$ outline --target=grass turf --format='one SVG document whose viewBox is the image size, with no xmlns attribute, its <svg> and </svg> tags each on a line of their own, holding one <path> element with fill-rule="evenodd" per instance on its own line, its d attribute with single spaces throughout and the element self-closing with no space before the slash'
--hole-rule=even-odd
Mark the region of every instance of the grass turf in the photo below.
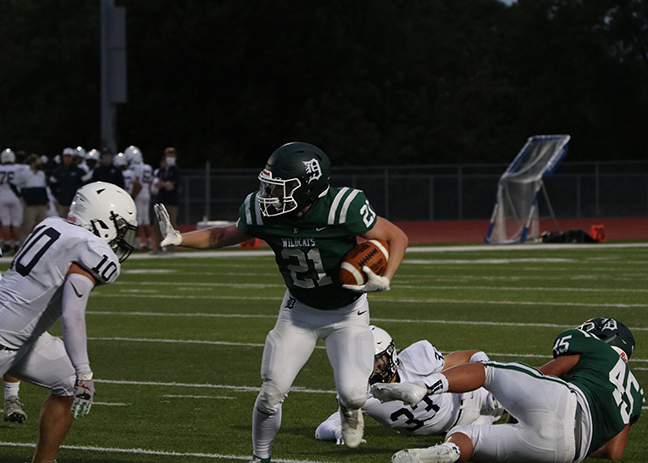
<svg viewBox="0 0 648 463">
<path fill-rule="evenodd" d="M 59 454 L 59 463 L 74 463 L 247 461 L 251 453 L 250 435 L 252 408 L 260 383 L 259 370 L 264 339 L 273 324 L 285 288 L 271 256 L 232 256 L 218 252 L 215 257 L 128 259 L 116 284 L 95 289 L 91 297 L 86 318 L 91 362 L 96 377 L 98 394 L 91 414 L 75 422 Z M 648 288 L 648 247 L 583 246 L 550 248 L 540 245 L 534 247 L 410 248 L 389 292 L 369 296 L 373 322 L 391 333 L 399 349 L 426 338 L 443 352 L 472 348 L 484 349 L 496 361 L 523 361 L 536 367 L 550 360 L 554 337 L 562 330 L 596 316 L 612 316 L 632 327 L 638 345 L 630 364 L 639 382 L 648 385 Z M 389 462 L 391 454 L 400 448 L 430 446 L 442 437 L 404 437 L 367 419 L 365 436 L 367 443 L 354 450 L 315 440 L 314 429 L 336 409 L 332 372 L 321 343 L 297 378 L 283 408 L 283 423 L 273 448 L 273 461 L 350 462 Z M 29 460 L 37 434 L 37 415 L 47 391 L 23 382 L 20 395 L 30 420 L 20 425 L 0 422 L 0 462 L 21 463 Z M 644 442 L 648 439 L 648 421 L 643 417 L 631 430 L 623 461 L 646 462 Z M 8 259 L 2 260 L 0 270 L 6 271 Z M 61 334 L 58 324 L 50 331 Z"/>
</svg>

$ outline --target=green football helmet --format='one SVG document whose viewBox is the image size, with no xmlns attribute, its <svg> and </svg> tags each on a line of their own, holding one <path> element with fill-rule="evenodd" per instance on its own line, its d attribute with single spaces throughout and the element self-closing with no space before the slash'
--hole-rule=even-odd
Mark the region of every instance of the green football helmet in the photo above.
<svg viewBox="0 0 648 463">
<path fill-rule="evenodd" d="M 588 320 L 577 328 L 581 330 L 593 335 L 602 340 L 615 349 L 626 362 L 631 356 L 635 347 L 635 340 L 633 335 L 629 328 L 621 322 L 612 318 L 597 317 Z"/>
<path fill-rule="evenodd" d="M 295 211 L 299 212 L 326 194 L 329 188 L 330 174 L 330 160 L 324 152 L 315 146 L 307 143 L 293 142 L 284 145 L 277 149 L 269 158 L 264 170 L 259 174 L 260 188 L 258 199 L 262 214 L 267 217 L 276 216 Z"/>
</svg>

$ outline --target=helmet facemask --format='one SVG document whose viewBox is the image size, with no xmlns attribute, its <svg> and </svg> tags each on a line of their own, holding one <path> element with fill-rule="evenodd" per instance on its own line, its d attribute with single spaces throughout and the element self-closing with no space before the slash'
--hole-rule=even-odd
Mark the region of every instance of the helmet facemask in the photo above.
<svg viewBox="0 0 648 463">
<path fill-rule="evenodd" d="M 398 364 L 399 362 L 396 353 L 395 345 L 392 341 L 387 348 L 382 352 L 375 355 L 374 360 L 374 370 L 369 379 L 369 384 L 382 383 L 392 383 L 397 373 Z"/>
<path fill-rule="evenodd" d="M 264 216 L 269 217 L 285 214 L 296 210 L 299 206 L 298 202 L 294 195 L 296 191 L 301 185 L 300 180 L 296 178 L 285 180 L 273 178 L 271 172 L 267 170 L 263 170 L 258 177 L 260 184 L 258 199 L 261 210 Z"/>
</svg>

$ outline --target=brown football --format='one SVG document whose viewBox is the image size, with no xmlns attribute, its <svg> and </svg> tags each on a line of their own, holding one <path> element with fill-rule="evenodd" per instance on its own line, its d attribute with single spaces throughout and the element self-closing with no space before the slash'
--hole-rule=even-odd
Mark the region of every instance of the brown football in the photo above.
<svg viewBox="0 0 648 463">
<path fill-rule="evenodd" d="M 376 275 L 382 275 L 386 267 L 389 256 L 389 247 L 387 242 L 380 240 L 368 240 L 357 245 L 346 254 L 343 260 L 340 271 L 340 279 L 343 284 L 354 285 L 361 285 L 366 283 L 366 275 L 362 270 L 362 266 L 368 266 Z"/>
</svg>

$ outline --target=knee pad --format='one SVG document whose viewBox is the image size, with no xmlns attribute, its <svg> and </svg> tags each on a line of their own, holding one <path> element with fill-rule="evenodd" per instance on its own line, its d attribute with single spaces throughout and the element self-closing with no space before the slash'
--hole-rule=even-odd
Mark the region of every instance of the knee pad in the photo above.
<svg viewBox="0 0 648 463">
<path fill-rule="evenodd" d="M 264 382 L 260 392 L 256 399 L 255 406 L 260 412 L 271 415 L 279 411 L 287 394 L 280 391 L 268 382 Z"/>
<path fill-rule="evenodd" d="M 359 409 L 363 407 L 366 401 L 367 397 L 366 391 L 362 391 L 364 392 L 352 394 L 354 393 L 343 395 L 341 392 L 338 399 L 341 405 L 348 409 L 353 410 Z"/>
</svg>

